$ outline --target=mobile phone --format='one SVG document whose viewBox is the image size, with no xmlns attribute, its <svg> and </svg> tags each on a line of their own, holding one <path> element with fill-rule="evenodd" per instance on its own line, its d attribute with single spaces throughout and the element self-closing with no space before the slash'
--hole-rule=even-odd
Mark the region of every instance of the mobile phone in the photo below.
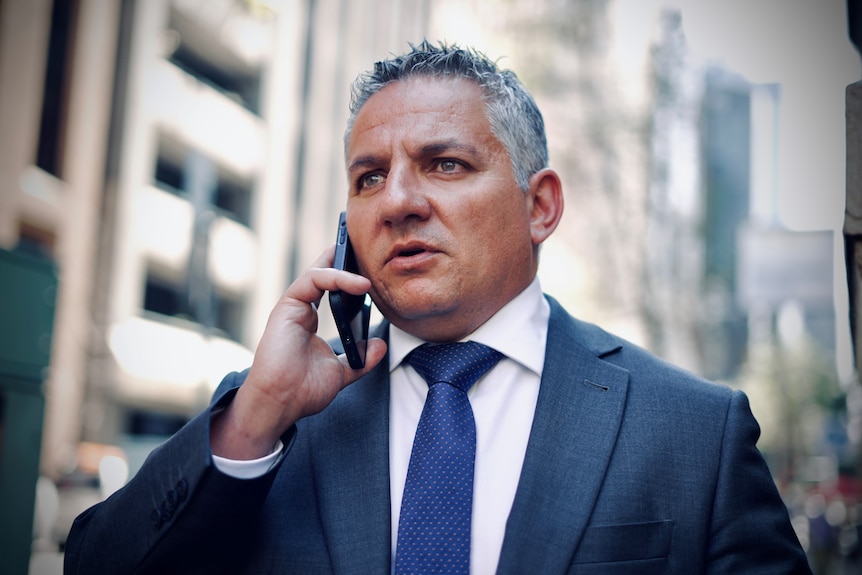
<svg viewBox="0 0 862 575">
<path fill-rule="evenodd" d="M 330 306 L 343 347 L 350 366 L 355 369 L 362 368 L 365 364 L 367 343 L 371 310 L 371 300 L 369 294 L 355 295 L 339 290 L 329 291 L 329 298 Z M 336 242 L 336 249 L 333 267 L 337 269 L 358 273 L 358 269 L 354 252 L 347 232 L 346 217 L 346 212 L 342 212 L 339 219 Z"/>
</svg>

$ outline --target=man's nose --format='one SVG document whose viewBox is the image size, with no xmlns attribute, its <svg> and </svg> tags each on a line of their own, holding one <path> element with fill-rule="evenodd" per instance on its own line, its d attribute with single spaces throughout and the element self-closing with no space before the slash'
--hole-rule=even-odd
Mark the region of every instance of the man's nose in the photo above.
<svg viewBox="0 0 862 575">
<path fill-rule="evenodd" d="M 381 197 L 382 203 L 379 214 L 385 224 L 398 224 L 410 219 L 424 220 L 430 216 L 431 206 L 426 195 L 421 176 L 414 170 L 409 168 L 393 167 L 388 174 L 385 190 Z"/>
</svg>

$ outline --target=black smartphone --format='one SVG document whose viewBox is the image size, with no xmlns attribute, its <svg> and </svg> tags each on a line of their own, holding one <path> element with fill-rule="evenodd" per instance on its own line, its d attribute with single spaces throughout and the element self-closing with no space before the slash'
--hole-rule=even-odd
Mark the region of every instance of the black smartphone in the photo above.
<svg viewBox="0 0 862 575">
<path fill-rule="evenodd" d="M 334 320 L 350 366 L 355 369 L 362 368 L 365 364 L 367 342 L 371 310 L 371 300 L 369 294 L 355 295 L 339 290 L 329 292 L 329 301 Z M 346 220 L 346 212 L 341 212 L 337 233 L 335 257 L 333 267 L 337 269 L 358 273 L 356 260 L 347 231 Z"/>
</svg>

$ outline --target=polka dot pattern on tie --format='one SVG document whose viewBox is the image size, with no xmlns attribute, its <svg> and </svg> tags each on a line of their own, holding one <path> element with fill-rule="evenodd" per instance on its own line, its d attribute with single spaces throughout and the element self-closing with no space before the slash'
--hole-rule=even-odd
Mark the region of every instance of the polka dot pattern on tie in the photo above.
<svg viewBox="0 0 862 575">
<path fill-rule="evenodd" d="M 396 575 L 440 573 L 469 573 L 470 538 L 476 433 L 472 409 L 466 394 L 470 387 L 499 361 L 503 354 L 476 342 L 426 345 L 413 350 L 406 360 L 429 384 L 429 390 L 417 430 L 411 455 L 400 515 L 396 553 Z"/>
</svg>

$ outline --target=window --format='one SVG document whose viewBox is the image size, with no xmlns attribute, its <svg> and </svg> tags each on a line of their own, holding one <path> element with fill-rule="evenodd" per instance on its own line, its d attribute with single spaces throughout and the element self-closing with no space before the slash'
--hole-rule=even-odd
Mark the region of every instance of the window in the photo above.
<svg viewBox="0 0 862 575">
<path fill-rule="evenodd" d="M 206 298 L 203 303 L 199 302 L 193 307 L 190 302 L 189 286 L 184 283 L 171 282 L 150 271 L 146 278 L 143 307 L 145 311 L 162 316 L 177 318 L 201 324 L 204 328 L 209 327 L 214 330 L 214 334 L 236 341 L 241 341 L 243 319 L 245 306 L 243 297 L 233 294 L 218 293 L 212 285 L 205 285 L 199 292 Z"/>
<path fill-rule="evenodd" d="M 232 73 L 225 68 L 209 62 L 186 44 L 181 43 L 169 58 L 170 62 L 188 74 L 194 77 L 201 82 L 208 85 L 251 112 L 259 115 L 259 77 L 255 75 L 244 75 L 237 73 Z"/>
<path fill-rule="evenodd" d="M 250 228 L 251 196 L 251 191 L 250 186 L 244 185 L 230 181 L 226 178 L 220 177 L 217 185 L 213 202 L 220 214 L 230 218 Z"/>
<path fill-rule="evenodd" d="M 157 157 L 154 176 L 154 182 L 157 187 L 176 195 L 181 195 L 184 188 L 182 168 L 173 162 L 163 154 L 160 152 Z"/>
<path fill-rule="evenodd" d="M 216 171 L 214 187 L 210 203 L 217 215 L 229 218 L 245 226 L 250 227 L 251 211 L 252 185 L 228 174 L 210 162 L 209 169 Z M 190 178 L 195 177 L 186 170 L 186 158 L 190 153 L 189 149 L 182 150 L 179 144 L 165 141 L 160 141 L 153 176 L 154 185 L 163 190 L 189 200 Z"/>
<path fill-rule="evenodd" d="M 77 4 L 76 0 L 54 0 L 52 9 L 50 35 L 45 73 L 39 138 L 37 150 L 36 165 L 52 175 L 62 178 L 61 170 L 63 145 L 65 136 L 66 110 L 71 69 L 73 33 Z"/>
<path fill-rule="evenodd" d="M 216 293 L 214 297 L 215 313 L 215 326 L 228 338 L 234 341 L 241 341 L 242 337 L 242 321 L 244 313 L 244 303 L 242 299 Z"/>
<path fill-rule="evenodd" d="M 172 284 L 150 273 L 147 275 L 144 296 L 144 310 L 166 316 L 179 317 L 187 317 L 184 292 L 184 287 Z"/>
</svg>

